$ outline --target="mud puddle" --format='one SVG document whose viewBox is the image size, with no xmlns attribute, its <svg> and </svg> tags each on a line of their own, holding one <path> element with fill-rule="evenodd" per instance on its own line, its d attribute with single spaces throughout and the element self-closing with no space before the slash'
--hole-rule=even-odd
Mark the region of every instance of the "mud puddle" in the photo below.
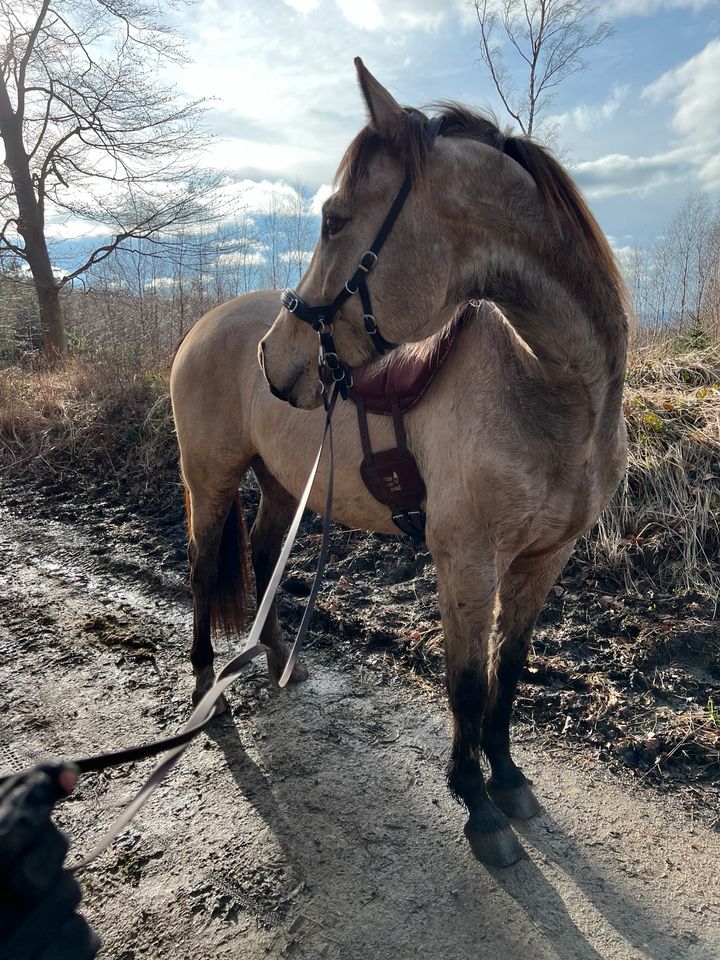
<svg viewBox="0 0 720 960">
<path fill-rule="evenodd" d="M 463 814 L 443 785 L 449 728 L 442 695 L 432 682 L 408 684 L 393 673 L 404 653 L 388 646 L 399 631 L 417 648 L 416 676 L 433 679 L 434 662 L 426 647 L 436 634 L 431 572 L 421 560 L 408 580 L 371 586 L 364 599 L 376 612 L 372 634 L 340 611 L 354 560 L 338 534 L 334 564 L 313 645 L 307 654 L 312 680 L 293 691 L 277 694 L 259 666 L 232 690 L 233 712 L 195 745 L 118 842 L 83 874 L 87 913 L 105 940 L 104 955 L 115 960 L 291 957 L 347 960 L 505 958 L 705 960 L 720 951 L 720 905 L 716 896 L 720 840 L 703 818 L 688 817 L 680 802 L 618 781 L 586 751 L 579 760 L 550 747 L 547 733 L 525 722 L 515 730 L 519 760 L 533 779 L 545 810 L 518 830 L 529 859 L 505 871 L 488 871 L 473 860 L 462 835 Z M 154 544 L 172 559 L 148 565 L 145 539 L 120 523 L 91 529 L 52 520 L 29 521 L 5 512 L 0 518 L 0 767 L 16 770 L 47 756 L 73 757 L 175 730 L 187 715 L 191 681 L 185 655 L 190 631 L 189 600 L 172 542 Z M 59 816 L 78 854 L 87 849 L 150 769 L 146 763 L 85 779 Z M 295 565 L 283 606 L 292 620 L 305 577 L 302 558 Z M 403 591 L 414 592 L 415 619 L 412 623 L 399 595 Z M 348 656 L 353 628 L 359 632 L 362 656 Z M 220 644 L 222 662 L 237 646 Z"/>
</svg>

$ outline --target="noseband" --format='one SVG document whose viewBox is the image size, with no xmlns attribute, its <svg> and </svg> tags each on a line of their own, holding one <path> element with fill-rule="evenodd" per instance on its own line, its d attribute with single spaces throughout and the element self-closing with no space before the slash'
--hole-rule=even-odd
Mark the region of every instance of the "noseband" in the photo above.
<svg viewBox="0 0 720 960">
<path fill-rule="evenodd" d="M 285 309 L 313 327 L 319 338 L 319 367 L 328 369 L 343 399 L 347 399 L 348 391 L 353 385 L 352 371 L 339 357 L 333 338 L 333 320 L 345 302 L 353 295 L 359 295 L 362 304 L 364 328 L 369 335 L 377 354 L 382 355 L 399 346 L 385 339 L 379 331 L 373 309 L 367 281 L 370 273 L 377 264 L 380 252 L 403 207 L 412 187 L 412 176 L 409 167 L 399 191 L 371 246 L 363 253 L 356 271 L 331 303 L 312 306 L 305 302 L 295 291 L 288 288 L 281 294 L 281 303 Z M 442 124 L 442 118 L 433 118 L 428 122 L 427 135 L 430 147 L 438 135 Z"/>
</svg>

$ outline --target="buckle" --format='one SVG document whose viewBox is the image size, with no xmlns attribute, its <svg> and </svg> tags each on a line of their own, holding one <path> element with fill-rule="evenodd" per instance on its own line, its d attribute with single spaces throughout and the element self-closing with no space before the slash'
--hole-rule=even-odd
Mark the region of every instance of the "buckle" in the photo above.
<svg viewBox="0 0 720 960">
<path fill-rule="evenodd" d="M 365 329 L 370 335 L 377 333 L 378 329 L 376 323 L 376 318 L 371 314 L 363 314 L 363 320 Z"/>
<path fill-rule="evenodd" d="M 378 255 L 371 250 L 367 250 L 362 256 L 359 264 L 357 268 L 365 273 L 370 272 L 374 267 L 378 261 Z M 367 262 L 366 258 L 372 258 L 370 262 Z"/>
<path fill-rule="evenodd" d="M 354 295 L 359 292 L 359 286 L 355 287 L 354 289 L 350 287 L 350 283 L 353 278 L 352 278 L 345 283 L 345 289 L 349 294 Z"/>
<path fill-rule="evenodd" d="M 286 290 L 282 292 L 281 301 L 282 304 L 289 312 L 294 313 L 299 305 L 299 298 L 290 290 Z"/>
<path fill-rule="evenodd" d="M 334 381 L 338 383 L 346 382 L 346 373 L 344 368 L 340 367 L 336 369 L 331 367 L 332 376 Z"/>
<path fill-rule="evenodd" d="M 341 363 L 337 354 L 333 352 L 329 352 L 321 351 L 321 362 L 328 367 L 331 371 L 335 371 L 341 367 Z"/>
</svg>

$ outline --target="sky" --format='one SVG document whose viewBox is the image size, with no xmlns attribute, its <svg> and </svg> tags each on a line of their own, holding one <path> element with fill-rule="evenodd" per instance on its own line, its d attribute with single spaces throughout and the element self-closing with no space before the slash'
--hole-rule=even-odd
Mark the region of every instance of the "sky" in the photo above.
<svg viewBox="0 0 720 960">
<path fill-rule="evenodd" d="M 243 201 L 250 210 L 261 210 L 269 192 L 299 183 L 320 202 L 326 196 L 342 151 L 365 121 L 352 59 L 357 55 L 402 104 L 417 106 L 448 98 L 493 111 L 509 123 L 478 53 L 479 30 L 474 9 L 461 0 L 202 0 L 175 13 L 177 29 L 186 37 L 191 62 L 168 76 L 189 97 L 211 99 L 207 123 L 213 137 L 204 160 L 243 187 Z M 610 0 L 602 5 L 602 16 L 612 24 L 615 34 L 589 54 L 589 68 L 563 83 L 547 113 L 557 132 L 556 146 L 578 180 L 604 230 L 617 247 L 641 245 L 660 235 L 688 193 L 703 191 L 720 198 L 720 0 Z"/>
</svg>

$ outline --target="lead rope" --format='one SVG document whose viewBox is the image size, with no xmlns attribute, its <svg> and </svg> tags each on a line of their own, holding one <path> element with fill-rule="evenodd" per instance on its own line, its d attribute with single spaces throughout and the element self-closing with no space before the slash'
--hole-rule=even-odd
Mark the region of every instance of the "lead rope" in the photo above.
<svg viewBox="0 0 720 960">
<path fill-rule="evenodd" d="M 329 550 L 329 537 L 332 511 L 334 462 L 331 420 L 339 392 L 337 384 L 330 400 L 325 396 L 325 422 L 322 440 L 311 472 L 300 499 L 291 525 L 247 638 L 245 650 L 227 663 L 218 675 L 214 684 L 203 696 L 180 733 L 141 746 L 70 761 L 82 772 L 96 771 L 167 752 L 107 831 L 86 856 L 70 869 L 79 870 L 86 867 L 102 853 L 127 825 L 169 773 L 192 741 L 213 719 L 217 702 L 223 693 L 249 664 L 261 654 L 269 652 L 267 646 L 258 641 L 267 619 L 298 531 L 321 461 L 327 441 L 328 451 L 328 470 L 327 493 L 321 545 L 315 576 L 306 607 L 279 684 L 285 687 L 297 662 L 311 621 Z"/>
</svg>

